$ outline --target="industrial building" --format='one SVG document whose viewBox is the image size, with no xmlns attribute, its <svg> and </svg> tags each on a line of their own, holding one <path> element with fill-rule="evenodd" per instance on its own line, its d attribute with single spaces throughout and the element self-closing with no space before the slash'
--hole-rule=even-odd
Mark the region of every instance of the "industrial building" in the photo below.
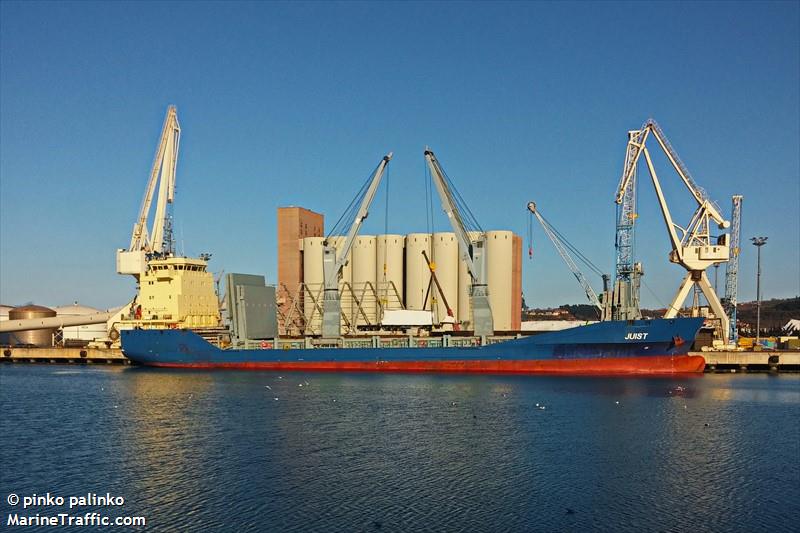
<svg viewBox="0 0 800 533">
<path fill-rule="evenodd" d="M 302 258 L 302 251 L 298 244 L 305 237 L 322 237 L 324 228 L 324 216 L 320 214 L 301 207 L 290 206 L 288 207 L 279 207 L 277 220 L 278 272 L 277 300 L 279 316 L 291 316 L 292 296 L 297 293 L 304 278 L 303 272 L 304 266 Z M 302 319 L 298 315 L 296 328 L 302 328 Z"/>
<path fill-rule="evenodd" d="M 469 293 L 471 283 L 465 262 L 459 259 L 458 240 L 453 232 L 356 236 L 339 283 L 343 320 L 342 333 L 350 334 L 379 329 L 383 311 L 403 309 L 432 311 L 433 325 L 444 331 L 473 329 Z M 322 326 L 324 216 L 300 207 L 278 208 L 278 285 L 279 327 L 283 335 L 320 335 Z M 521 317 L 521 293 L 522 239 L 510 231 L 486 231 L 489 298 L 496 331 L 519 331 Z M 344 243 L 344 237 L 333 236 L 332 243 L 338 250 Z M 430 259 L 438 286 L 432 279 L 431 270 L 422 252 Z"/>
</svg>

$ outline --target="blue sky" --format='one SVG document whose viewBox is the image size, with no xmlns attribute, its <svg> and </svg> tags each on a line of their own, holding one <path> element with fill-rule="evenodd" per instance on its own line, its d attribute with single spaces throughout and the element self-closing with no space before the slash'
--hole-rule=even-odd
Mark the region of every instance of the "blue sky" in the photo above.
<svg viewBox="0 0 800 533">
<path fill-rule="evenodd" d="M 191 254 L 213 252 L 212 271 L 263 273 L 276 281 L 276 206 L 301 205 L 326 214 L 328 224 L 336 220 L 366 176 L 389 149 L 396 154 L 389 171 L 389 232 L 426 231 L 423 147 L 430 145 L 485 229 L 509 229 L 526 236 L 526 201 L 536 200 L 545 217 L 605 271 L 614 272 L 614 194 L 623 161 L 627 133 L 651 116 L 658 120 L 695 178 L 728 214 L 731 194 L 744 194 L 743 241 L 760 234 L 771 238 L 762 252 L 764 298 L 800 295 L 800 11 L 797 3 L 291 3 L 3 3 L 0 12 L 0 302 L 57 305 L 74 301 L 103 308 L 127 302 L 135 291 L 133 278 L 115 274 L 114 250 L 128 245 L 167 105 L 176 104 L 183 131 L 174 212 L 178 250 Z M 667 261 L 668 237 L 649 182 L 641 180 L 637 256 L 645 265 L 644 305 L 654 307 L 669 302 L 685 271 Z M 546 306 L 585 301 L 581 290 L 537 225 L 534 229 L 534 259 L 523 264 L 523 289 L 529 305 Z M 693 210 L 689 194 L 663 164 L 659 173 L 677 221 L 687 221 Z M 755 247 L 746 244 L 741 257 L 740 301 L 755 299 Z M 383 233 L 386 219 L 381 191 L 363 233 Z M 437 214 L 433 229 L 447 230 L 445 219 Z"/>
</svg>

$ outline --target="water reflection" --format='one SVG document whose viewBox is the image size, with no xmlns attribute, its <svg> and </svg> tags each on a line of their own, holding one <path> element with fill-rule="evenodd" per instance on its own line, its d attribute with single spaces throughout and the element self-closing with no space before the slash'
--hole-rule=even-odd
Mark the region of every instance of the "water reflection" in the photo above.
<svg viewBox="0 0 800 533">
<path fill-rule="evenodd" d="M 48 367 L 0 368 L 0 399 L 4 408 L 0 445 L 17 452 L 3 455 L 0 489 L 41 491 L 57 485 L 63 492 L 116 491 L 127 497 L 126 512 L 143 512 L 155 530 L 183 530 L 201 526 L 208 530 L 260 531 L 404 530 L 512 530 L 516 531 L 665 530 L 787 531 L 800 506 L 800 473 L 796 461 L 799 427 L 800 377 L 707 375 L 697 378 L 611 379 L 499 376 L 316 374 L 260 372 L 192 372 L 145 369 L 84 368 L 77 374 L 56 374 Z"/>
</svg>

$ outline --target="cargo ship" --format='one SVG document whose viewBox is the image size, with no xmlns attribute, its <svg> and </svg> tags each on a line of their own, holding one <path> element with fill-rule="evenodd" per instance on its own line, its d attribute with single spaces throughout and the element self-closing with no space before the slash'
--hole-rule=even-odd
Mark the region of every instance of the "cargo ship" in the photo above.
<svg viewBox="0 0 800 533">
<path fill-rule="evenodd" d="M 220 349 L 190 330 L 170 329 L 134 329 L 121 331 L 122 349 L 124 355 L 136 363 L 148 366 L 177 368 L 326 371 L 489 373 L 593 375 L 662 375 L 703 372 L 705 364 L 704 357 L 688 353 L 696 335 L 703 323 L 704 318 L 674 318 L 668 319 L 625 321 L 607 321 L 548 333 L 471 347 L 317 348 L 279 349 L 264 341 L 262 349 Z"/>
</svg>

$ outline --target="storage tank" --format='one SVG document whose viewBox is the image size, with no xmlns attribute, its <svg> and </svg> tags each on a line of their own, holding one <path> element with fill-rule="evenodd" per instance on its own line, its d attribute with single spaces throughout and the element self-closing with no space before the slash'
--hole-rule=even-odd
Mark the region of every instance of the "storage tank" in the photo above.
<svg viewBox="0 0 800 533">
<path fill-rule="evenodd" d="M 42 329 L 11 332 L 9 336 L 10 344 L 15 345 L 30 345 L 38 347 L 48 347 L 52 346 L 52 338 L 55 328 L 50 328 L 46 329 Z M 47 318 L 56 317 L 56 312 L 52 309 L 35 305 L 27 305 L 14 308 L 9 311 L 9 320 L 23 320 Z"/>
<path fill-rule="evenodd" d="M 376 258 L 376 236 L 365 235 L 356 237 L 352 249 L 352 284 L 355 297 L 353 304 L 353 310 L 356 325 L 373 325 L 377 323 Z M 360 301 L 361 313 L 357 308 Z"/>
<path fill-rule="evenodd" d="M 435 272 L 444 297 L 436 291 L 436 306 L 434 318 L 437 323 L 443 323 L 458 320 L 459 257 L 459 248 L 457 239 L 453 232 L 433 233 L 431 261 L 435 264 Z M 445 298 L 453 313 L 453 317 L 448 317 L 444 300 Z"/>
<path fill-rule="evenodd" d="M 509 231 L 487 231 L 487 277 L 489 293 L 489 299 L 494 321 L 494 330 L 499 331 L 507 331 L 512 329 L 512 313 L 513 257 L 514 253 L 513 246 L 513 233 Z"/>
<path fill-rule="evenodd" d="M 303 295 L 303 309 L 305 321 L 305 334 L 310 335 L 321 334 L 322 312 L 322 303 L 324 283 L 323 274 L 323 237 L 307 237 L 302 239 L 303 265 L 303 280 L 305 287 Z"/>
<path fill-rule="evenodd" d="M 97 324 L 91 324 L 63 327 L 61 337 L 64 346 L 84 346 L 94 340 L 106 338 L 108 334 L 106 322 Z M 80 317 L 93 315 L 104 312 L 102 310 L 79 304 L 75 302 L 71 305 L 60 306 L 54 308 L 57 317 Z"/>
<path fill-rule="evenodd" d="M 459 248 L 458 295 L 458 317 L 463 326 L 463 329 L 470 330 L 474 327 L 472 323 L 473 319 L 472 314 L 470 295 L 471 279 L 468 272 L 465 261 L 461 260 L 462 254 Z M 480 236 L 480 232 L 469 232 L 469 236 L 472 241 L 477 240 Z"/>
<path fill-rule="evenodd" d="M 405 299 L 406 308 L 410 310 L 422 310 L 425 294 L 430 281 L 430 272 L 422 254 L 423 249 L 430 258 L 431 250 L 431 235 L 426 233 L 411 233 L 406 236 L 405 270 L 406 274 Z M 429 296 L 425 309 L 431 309 Z"/>
<path fill-rule="evenodd" d="M 389 309 L 402 309 L 404 302 L 403 296 L 404 284 L 404 261 L 405 238 L 401 235 L 378 235 L 376 246 L 376 265 L 377 287 L 379 298 L 383 307 Z"/>
</svg>

